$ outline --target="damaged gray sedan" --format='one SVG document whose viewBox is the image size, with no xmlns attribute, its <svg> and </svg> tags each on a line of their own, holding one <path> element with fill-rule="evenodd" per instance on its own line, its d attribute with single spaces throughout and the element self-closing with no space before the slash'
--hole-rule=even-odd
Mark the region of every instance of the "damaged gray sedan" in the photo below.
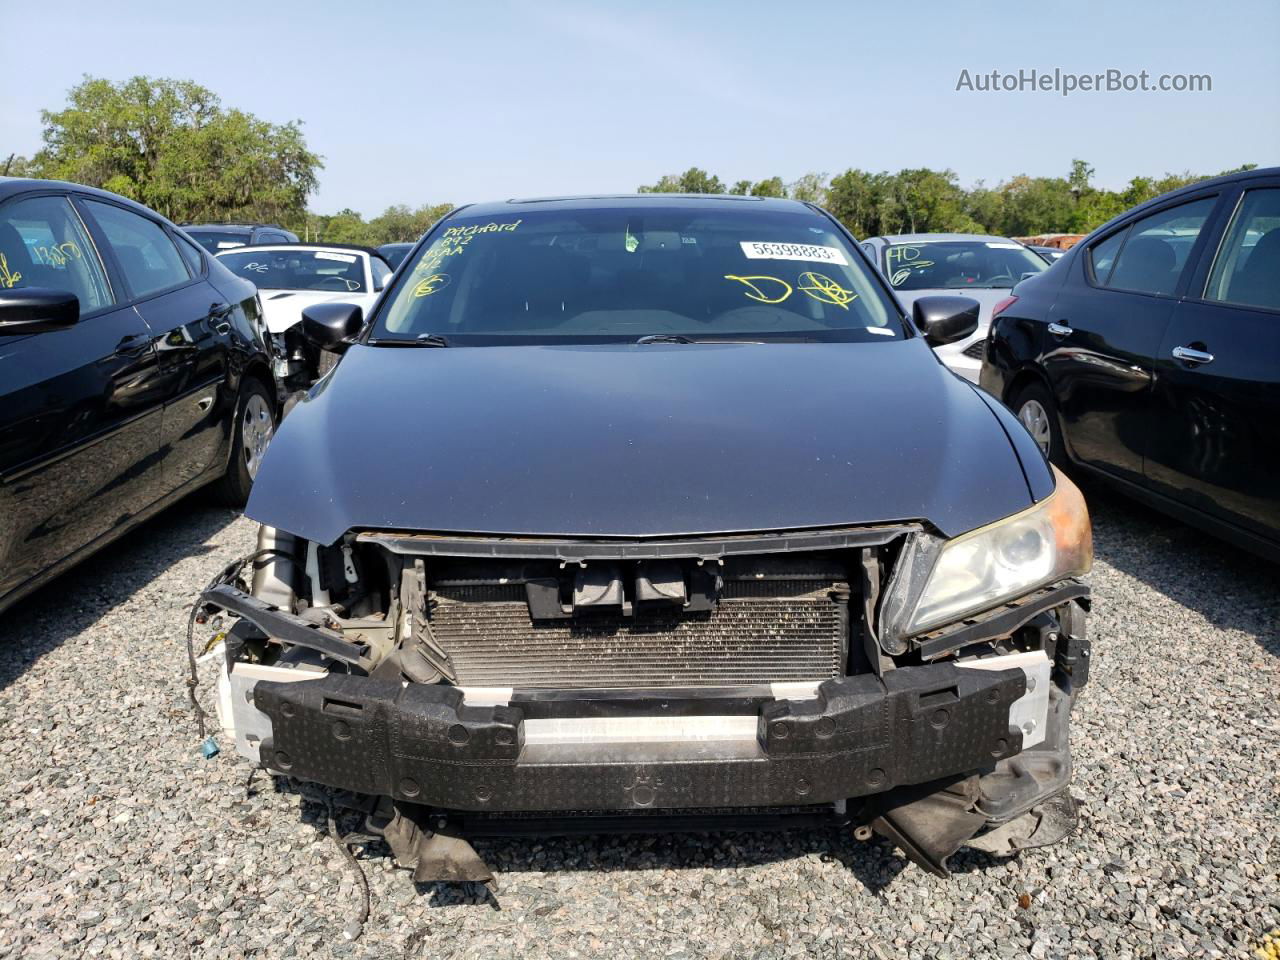
<svg viewBox="0 0 1280 960">
<path fill-rule="evenodd" d="M 420 881 L 493 879 L 468 841 L 475 836 L 832 824 L 889 838 L 922 867 L 940 874 L 962 844 L 1004 854 L 1059 840 L 1074 824 L 1068 730 L 1073 701 L 1086 680 L 1090 525 L 1082 498 L 999 403 L 943 368 L 930 348 L 971 334 L 978 305 L 961 297 L 919 298 L 907 317 L 849 234 L 821 209 L 786 199 L 653 196 L 501 202 L 455 210 L 418 244 L 369 318 L 356 305 L 318 304 L 303 315 L 307 337 L 343 358 L 288 418 L 267 453 L 246 512 L 262 524 L 258 551 L 204 592 L 203 603 L 235 615 L 219 660 L 221 721 L 244 758 L 275 773 L 336 788 Z"/>
</svg>

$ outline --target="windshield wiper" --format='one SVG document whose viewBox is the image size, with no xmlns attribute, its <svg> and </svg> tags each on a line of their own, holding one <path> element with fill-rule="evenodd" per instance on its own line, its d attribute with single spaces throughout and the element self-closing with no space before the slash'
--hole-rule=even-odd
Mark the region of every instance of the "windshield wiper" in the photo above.
<svg viewBox="0 0 1280 960">
<path fill-rule="evenodd" d="M 679 334 L 654 334 L 644 336 L 634 341 L 636 345 L 677 343 L 682 344 L 759 344 L 764 342 L 763 340 L 720 337 L 697 338 Z"/>
<path fill-rule="evenodd" d="M 641 337 L 634 342 L 638 345 L 649 344 L 682 343 L 685 344 L 698 342 L 691 338 L 680 334 L 654 334 Z"/>
<path fill-rule="evenodd" d="M 367 343 L 377 346 L 412 347 L 436 347 L 443 348 L 452 346 L 445 337 L 434 334 L 425 333 L 417 336 L 413 339 L 395 338 L 371 338 Z"/>
</svg>

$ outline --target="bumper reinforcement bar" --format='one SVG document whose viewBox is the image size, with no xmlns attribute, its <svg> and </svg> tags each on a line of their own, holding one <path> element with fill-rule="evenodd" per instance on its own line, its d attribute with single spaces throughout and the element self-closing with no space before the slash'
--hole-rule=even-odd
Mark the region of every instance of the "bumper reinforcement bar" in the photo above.
<svg viewBox="0 0 1280 960">
<path fill-rule="evenodd" d="M 745 739 L 650 742 L 526 742 L 525 709 L 520 704 L 468 705 L 462 690 L 446 685 L 409 685 L 337 673 L 303 683 L 259 682 L 254 686 L 254 705 L 271 719 L 271 736 L 262 742 L 262 763 L 289 775 L 343 789 L 456 811 L 630 810 L 778 806 L 835 802 L 988 767 L 1022 750 L 1022 733 L 1009 725 L 1010 705 L 1026 692 L 1023 670 L 969 670 L 946 663 L 829 680 L 819 685 L 816 698 L 801 700 L 761 698 L 735 708 L 756 714 L 756 735 Z M 651 699 L 619 698 L 618 711 L 632 715 L 660 715 L 674 705 L 656 693 Z M 595 700 L 590 711 L 598 714 L 605 705 Z"/>
</svg>

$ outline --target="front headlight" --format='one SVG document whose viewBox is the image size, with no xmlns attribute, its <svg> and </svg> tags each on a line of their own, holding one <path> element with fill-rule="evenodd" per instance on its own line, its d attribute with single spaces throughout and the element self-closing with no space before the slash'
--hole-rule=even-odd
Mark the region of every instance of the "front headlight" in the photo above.
<svg viewBox="0 0 1280 960">
<path fill-rule="evenodd" d="M 1079 489 L 1055 467 L 1056 488 L 1051 496 L 1027 510 L 948 541 L 920 546 L 916 556 L 904 556 L 905 566 L 894 578 L 882 611 L 883 632 L 891 650 L 907 637 L 991 608 L 1054 581 L 1088 572 L 1092 563 L 1092 538 L 1087 509 Z"/>
</svg>

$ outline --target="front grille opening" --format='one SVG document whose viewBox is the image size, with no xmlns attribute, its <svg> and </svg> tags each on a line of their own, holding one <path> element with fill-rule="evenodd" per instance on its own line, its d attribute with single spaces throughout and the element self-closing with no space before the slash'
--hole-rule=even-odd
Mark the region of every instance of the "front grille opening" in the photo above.
<svg viewBox="0 0 1280 960">
<path fill-rule="evenodd" d="M 617 563 L 593 571 L 589 589 L 574 590 L 573 578 L 582 576 L 582 568 L 550 564 L 471 561 L 430 563 L 427 613 L 434 641 L 448 654 L 460 685 L 551 688 L 728 686 L 825 679 L 842 675 L 849 648 L 851 596 L 849 565 L 841 552 L 733 558 L 722 564 L 672 561 L 661 571 L 668 594 L 683 594 L 683 600 L 645 600 L 655 594 L 636 585 L 648 572 L 642 563 Z M 601 603 L 584 606 L 563 603 L 574 597 L 604 598 Z"/>
</svg>

